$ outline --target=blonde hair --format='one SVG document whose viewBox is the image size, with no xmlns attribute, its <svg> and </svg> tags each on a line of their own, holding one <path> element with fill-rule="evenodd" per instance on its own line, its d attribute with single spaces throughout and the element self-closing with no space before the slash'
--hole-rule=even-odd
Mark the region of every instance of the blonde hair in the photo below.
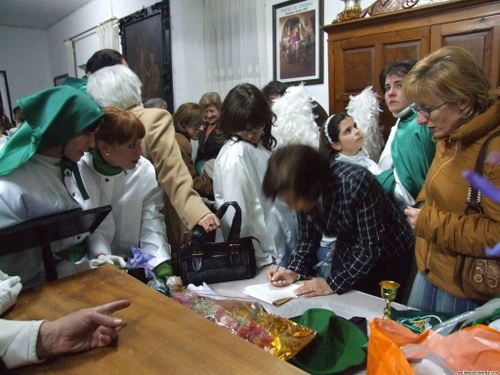
<svg viewBox="0 0 500 375">
<path fill-rule="evenodd" d="M 465 124 L 478 115 L 486 111 L 488 107 L 488 91 L 490 87 L 486 74 L 476 62 L 471 54 L 462 48 L 451 46 L 446 46 L 419 60 L 405 78 L 403 84 L 403 95 L 411 102 L 419 102 L 421 98 L 432 97 L 437 97 L 445 101 L 452 102 L 463 99 L 470 101 L 468 106 L 460 115 Z"/>
<path fill-rule="evenodd" d="M 205 111 L 208 106 L 212 105 L 216 107 L 218 111 L 221 111 L 222 103 L 222 101 L 220 95 L 216 92 L 208 92 L 210 93 L 205 93 L 201 98 L 199 102 L 199 104 Z"/>
</svg>

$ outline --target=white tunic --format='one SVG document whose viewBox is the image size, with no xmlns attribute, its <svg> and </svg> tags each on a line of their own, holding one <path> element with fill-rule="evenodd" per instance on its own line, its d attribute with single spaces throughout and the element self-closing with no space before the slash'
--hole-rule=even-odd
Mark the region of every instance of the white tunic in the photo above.
<svg viewBox="0 0 500 375">
<path fill-rule="evenodd" d="M 261 242 L 254 241 L 258 268 L 273 262 L 273 258 L 278 260 L 285 251 L 289 255 L 295 248 L 297 225 L 296 214 L 288 212 L 285 204 L 278 199 L 274 202 L 266 197 L 262 190 L 262 184 L 268 161 L 272 153 L 263 147 L 260 141 L 257 147 L 245 141 L 228 140 L 220 151 L 216 160 L 214 170 L 214 193 L 217 207 L 228 201 L 237 201 L 242 211 L 241 237 L 253 236 Z M 222 220 L 224 238 L 228 234 L 233 215 L 230 208 Z"/>
<path fill-rule="evenodd" d="M 111 204 L 112 208 L 111 212 L 116 227 L 115 232 L 106 238 L 108 246 L 107 254 L 117 255 L 126 259 L 132 255 L 131 246 L 138 247 L 143 251 L 156 257 L 149 263 L 155 267 L 159 264 L 171 258 L 170 246 L 167 241 L 164 217 L 161 211 L 163 207 L 163 189 L 158 185 L 154 167 L 149 160 L 143 157 L 140 158 L 136 168 L 122 172 L 114 176 L 105 176 L 96 171 L 93 165 L 93 158 L 90 153 L 86 153 L 79 163 L 80 172 L 93 204 L 97 206 Z M 94 257 L 103 250 L 99 248 L 89 248 L 89 256 Z"/>
<path fill-rule="evenodd" d="M 83 202 L 79 191 L 74 183 L 74 179 L 70 173 L 63 179 L 61 168 L 56 163 L 60 160 L 36 154 L 26 162 L 6 176 L 0 176 L 0 228 L 10 227 L 28 220 L 80 207 L 76 200 Z M 0 268 L 7 274 L 20 276 L 25 288 L 45 282 L 44 271 L 41 248 L 37 247 L 20 252 L 0 257 Z M 71 237 L 51 244 L 52 251 L 56 252 L 82 242 L 88 235 L 88 233 Z M 92 235 L 97 247 L 101 243 L 99 230 Z"/>
<path fill-rule="evenodd" d="M 13 321 L 0 319 L 0 356 L 8 368 L 12 368 L 24 365 L 32 364 L 42 362 L 36 355 L 36 344 L 40 327 L 43 321 Z"/>
</svg>

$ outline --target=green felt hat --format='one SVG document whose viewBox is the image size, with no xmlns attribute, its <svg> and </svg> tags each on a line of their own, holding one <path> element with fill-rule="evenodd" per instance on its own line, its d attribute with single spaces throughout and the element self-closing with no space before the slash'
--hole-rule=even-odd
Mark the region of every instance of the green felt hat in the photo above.
<svg viewBox="0 0 500 375">
<path fill-rule="evenodd" d="M 85 93 L 87 93 L 86 87 L 87 87 L 89 77 L 86 75 L 81 78 L 70 77 L 66 77 L 62 83 L 62 85 L 67 85 L 80 90 L 81 91 Z"/>
<path fill-rule="evenodd" d="M 0 152 L 0 175 L 6 175 L 30 159 L 37 150 L 42 151 L 55 146 L 64 146 L 71 139 L 92 125 L 103 116 L 101 109 L 90 97 L 79 90 L 69 86 L 59 86 L 54 88 L 48 89 L 19 100 L 18 103 L 24 113 L 26 120 L 22 127 L 11 137 Z"/>
<path fill-rule="evenodd" d="M 362 347 L 366 345 L 368 340 L 365 334 L 354 324 L 343 318 L 337 316 L 334 312 L 324 309 L 309 309 L 301 316 L 290 320 L 314 330 L 318 333 L 312 342 L 304 348 L 297 354 L 289 360 L 290 363 L 310 374 L 333 374 L 345 371 L 351 367 L 360 365 L 366 361 L 366 352 Z"/>
</svg>

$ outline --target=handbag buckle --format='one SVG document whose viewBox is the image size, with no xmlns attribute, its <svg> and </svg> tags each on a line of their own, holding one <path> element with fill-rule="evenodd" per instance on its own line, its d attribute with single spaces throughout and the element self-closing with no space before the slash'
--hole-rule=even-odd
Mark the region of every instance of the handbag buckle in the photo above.
<svg viewBox="0 0 500 375">
<path fill-rule="evenodd" d="M 198 248 L 199 249 L 194 249 L 191 254 L 192 256 L 192 267 L 195 272 L 198 272 L 202 270 L 203 264 L 203 257 L 204 253 L 202 249 Z"/>
<path fill-rule="evenodd" d="M 229 260 L 231 264 L 239 264 L 240 262 L 240 252 L 238 251 L 231 251 L 229 255 Z"/>
</svg>

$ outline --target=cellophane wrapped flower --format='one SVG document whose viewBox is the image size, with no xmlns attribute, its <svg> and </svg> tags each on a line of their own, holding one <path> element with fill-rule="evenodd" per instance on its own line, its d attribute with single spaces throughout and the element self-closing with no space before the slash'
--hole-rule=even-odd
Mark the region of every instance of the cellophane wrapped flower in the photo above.
<svg viewBox="0 0 500 375">
<path fill-rule="evenodd" d="M 173 299 L 232 333 L 256 345 L 283 360 L 287 360 L 294 356 L 314 339 L 316 332 L 308 328 L 277 315 L 267 313 L 261 304 L 232 299 L 218 300 L 201 296 L 191 291 L 182 291 L 173 295 Z"/>
<path fill-rule="evenodd" d="M 126 263 L 127 268 L 144 268 L 149 276 L 152 278 L 155 278 L 155 275 L 153 271 L 154 267 L 148 263 L 156 256 L 144 252 L 140 249 L 132 246 L 131 249 L 133 256 L 127 260 L 127 265 Z"/>
</svg>

